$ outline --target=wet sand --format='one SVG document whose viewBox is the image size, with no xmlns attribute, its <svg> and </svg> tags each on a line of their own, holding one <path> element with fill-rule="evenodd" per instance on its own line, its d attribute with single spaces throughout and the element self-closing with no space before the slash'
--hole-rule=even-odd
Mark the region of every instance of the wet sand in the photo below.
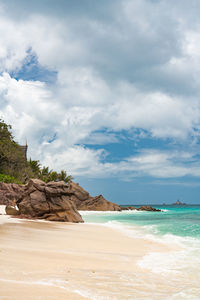
<svg viewBox="0 0 200 300">
<path fill-rule="evenodd" d="M 70 299 L 137 299 L 134 295 L 138 292 L 145 295 L 145 291 L 151 284 L 152 277 L 148 276 L 149 270 L 142 269 L 136 264 L 145 255 L 151 252 L 165 252 L 173 250 L 165 245 L 145 240 L 130 238 L 115 230 L 107 227 L 90 224 L 76 224 L 39 221 L 19 221 L 15 219 L 7 219 L 4 222 L 4 224 L 0 224 L 0 299 L 6 299 L 19 300 L 40 299 L 44 300 L 49 299 L 55 300 Z M 146 286 L 142 286 L 141 278 L 146 281 Z M 134 287 L 130 280 L 134 280 L 135 285 Z M 0 221 L 4 217 L 0 215 Z"/>
</svg>

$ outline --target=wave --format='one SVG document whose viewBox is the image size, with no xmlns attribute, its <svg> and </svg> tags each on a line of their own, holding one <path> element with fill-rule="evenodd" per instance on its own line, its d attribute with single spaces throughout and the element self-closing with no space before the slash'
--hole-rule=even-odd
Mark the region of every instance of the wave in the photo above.
<svg viewBox="0 0 200 300">
<path fill-rule="evenodd" d="M 143 211 L 132 210 L 118 211 L 88 211 L 84 210 L 84 211 L 79 210 L 79 212 L 82 216 L 86 215 L 84 216 L 91 215 L 118 215 L 123 213 L 124 214 L 133 214 L 137 213 L 140 214 L 145 212 Z"/>
<path fill-rule="evenodd" d="M 165 234 L 161 236 L 157 232 L 157 226 L 155 225 L 142 226 L 122 224 L 121 222 L 113 220 L 105 223 L 98 223 L 99 226 L 108 227 L 121 232 L 123 234 L 131 238 L 138 239 L 144 239 L 153 242 L 155 242 L 166 245 L 166 249 L 172 249 L 165 252 L 157 250 L 153 247 L 151 251 L 136 262 L 138 266 L 141 270 L 147 271 L 147 274 L 154 274 L 156 277 L 169 282 L 173 291 L 168 298 L 163 298 L 168 300 L 175 299 L 173 300 L 188 299 L 200 299 L 200 289 L 199 285 L 200 279 L 200 275 L 199 271 L 200 267 L 200 239 L 192 237 L 183 237 L 172 234 Z M 180 293 L 181 287 L 184 287 L 184 291 Z M 137 299 L 141 299 L 139 295 Z M 176 290 L 177 288 L 177 292 L 173 292 Z"/>
</svg>

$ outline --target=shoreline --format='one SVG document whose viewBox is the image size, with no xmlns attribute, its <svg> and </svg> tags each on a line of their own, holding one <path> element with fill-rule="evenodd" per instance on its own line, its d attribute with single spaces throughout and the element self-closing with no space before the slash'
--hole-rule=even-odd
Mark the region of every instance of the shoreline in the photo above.
<svg viewBox="0 0 200 300">
<path fill-rule="evenodd" d="M 8 217 L 7 221 L 0 225 L 0 235 L 1 239 L 0 252 L 0 290 L 2 299 L 40 299 L 44 300 L 49 299 L 55 300 L 56 299 L 121 299 L 123 294 L 123 299 L 142 299 L 139 295 L 147 293 L 153 274 L 149 270 L 140 267 L 138 263 L 149 253 L 170 253 L 174 251 L 174 247 L 167 246 L 160 243 L 126 236 L 121 231 L 96 224 L 80 224 L 25 220 L 12 219 Z M 138 280 L 147 284 L 138 288 Z M 130 298 L 137 294 L 137 298 Z"/>
</svg>

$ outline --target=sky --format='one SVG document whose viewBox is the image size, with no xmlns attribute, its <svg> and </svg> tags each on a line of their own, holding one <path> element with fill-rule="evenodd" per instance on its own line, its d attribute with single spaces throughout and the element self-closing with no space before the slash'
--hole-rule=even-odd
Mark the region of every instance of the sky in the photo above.
<svg viewBox="0 0 200 300">
<path fill-rule="evenodd" d="M 14 137 L 18 143 L 23 144 L 28 141 L 28 156 L 57 171 L 63 169 L 93 195 L 103 194 L 108 200 L 122 204 L 153 204 L 172 203 L 178 199 L 184 202 L 200 204 L 200 17 L 200 0 L 68 0 L 5 0 L 0 0 L 0 117 L 12 125 Z"/>
</svg>

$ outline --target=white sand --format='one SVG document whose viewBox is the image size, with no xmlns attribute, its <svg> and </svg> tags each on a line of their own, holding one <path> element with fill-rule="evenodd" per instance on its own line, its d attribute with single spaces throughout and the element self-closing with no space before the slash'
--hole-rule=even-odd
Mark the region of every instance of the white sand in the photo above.
<svg viewBox="0 0 200 300">
<path fill-rule="evenodd" d="M 99 299 L 150 299 L 145 296 L 149 289 L 152 285 L 153 275 L 138 266 L 137 262 L 150 252 L 163 252 L 172 251 L 173 249 L 158 243 L 144 240 L 130 238 L 115 230 L 101 226 L 96 225 L 33 221 L 21 221 L 0 215 L 0 299 L 18 299 L 22 300 L 37 299 L 50 299 L 54 300 L 71 299 Z M 162 282 L 156 279 L 158 285 L 162 288 Z M 155 297 L 152 299 L 160 299 Z"/>
</svg>

